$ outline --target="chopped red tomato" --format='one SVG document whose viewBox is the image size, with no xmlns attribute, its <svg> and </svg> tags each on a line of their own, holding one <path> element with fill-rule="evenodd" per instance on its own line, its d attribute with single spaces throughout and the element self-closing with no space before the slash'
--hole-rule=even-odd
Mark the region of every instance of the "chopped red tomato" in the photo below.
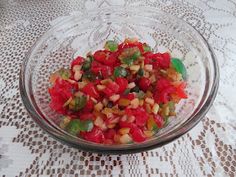
<svg viewBox="0 0 236 177">
<path fill-rule="evenodd" d="M 81 65 L 84 61 L 84 58 L 79 56 L 77 58 L 73 60 L 71 64 L 71 68 L 73 69 L 73 66 L 77 65 Z"/>
<path fill-rule="evenodd" d="M 123 93 L 127 87 L 128 86 L 128 82 L 127 79 L 126 79 L 122 77 L 117 77 L 115 80 L 115 81 L 119 86 L 119 93 Z"/>
<path fill-rule="evenodd" d="M 94 98 L 99 98 L 99 94 L 96 88 L 95 88 L 93 83 L 88 83 L 82 90 L 84 93 Z"/>
<path fill-rule="evenodd" d="M 96 127 L 95 127 L 91 130 L 93 131 L 83 133 L 82 137 L 83 136 L 85 140 L 91 141 L 97 143 L 102 143 L 104 140 L 104 135 L 101 129 L 100 129 Z"/>
<path fill-rule="evenodd" d="M 146 91 L 147 91 L 147 90 L 151 84 L 151 83 L 150 79 L 146 78 L 147 77 L 142 77 L 141 79 L 140 77 L 139 83 L 138 83 L 141 90 Z"/>
</svg>

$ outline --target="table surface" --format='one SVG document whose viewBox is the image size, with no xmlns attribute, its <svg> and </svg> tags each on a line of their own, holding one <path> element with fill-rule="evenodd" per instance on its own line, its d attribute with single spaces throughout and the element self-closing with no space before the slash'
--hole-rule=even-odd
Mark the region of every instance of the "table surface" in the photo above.
<svg viewBox="0 0 236 177">
<path fill-rule="evenodd" d="M 167 0 L 148 0 L 144 1 L 140 0 L 111 0 L 66 0 L 0 0 L 0 7 L 0 176 L 56 176 L 139 176 L 177 176 L 181 177 L 188 176 L 236 176 L 236 114 L 235 110 L 236 102 L 235 86 L 236 82 L 236 2 L 232 0 L 190 0 L 186 1 L 178 0 L 173 1 Z M 221 76 L 219 92 L 213 106 L 205 118 L 195 127 L 191 131 L 175 141 L 158 149 L 146 152 L 130 155 L 100 155 L 79 151 L 62 144 L 56 141 L 42 131 L 32 120 L 28 115 L 22 103 L 19 92 L 18 77 L 20 66 L 27 51 L 34 43 L 38 37 L 64 16 L 78 11 L 82 12 L 89 9 L 111 6 L 112 5 L 121 5 L 125 6 L 134 5 L 140 6 L 145 5 L 155 7 L 177 16 L 192 24 L 209 42 L 218 58 Z"/>
</svg>

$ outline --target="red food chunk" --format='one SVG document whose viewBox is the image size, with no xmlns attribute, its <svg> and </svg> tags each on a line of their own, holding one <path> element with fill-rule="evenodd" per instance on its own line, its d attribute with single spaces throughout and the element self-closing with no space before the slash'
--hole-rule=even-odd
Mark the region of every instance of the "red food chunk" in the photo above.
<svg viewBox="0 0 236 177">
<path fill-rule="evenodd" d="M 136 109 L 131 109 L 131 114 L 135 117 L 135 121 L 136 125 L 141 127 L 145 125 L 147 121 L 148 117 L 148 115 L 144 109 L 145 108 L 139 107 Z"/>
<path fill-rule="evenodd" d="M 93 127 L 92 131 L 83 133 L 82 136 L 83 136 L 85 140 L 91 141 L 97 143 L 102 143 L 104 140 L 104 135 L 102 131 L 102 130 L 97 127 Z"/>
<path fill-rule="evenodd" d="M 183 82 L 176 87 L 176 91 L 177 95 L 181 98 L 185 98 L 184 99 L 188 98 L 187 94 L 185 93 L 186 83 L 187 82 Z"/>
<path fill-rule="evenodd" d="M 48 90 L 51 97 L 50 108 L 58 112 L 59 113 L 65 114 L 66 112 L 66 108 L 64 107 L 63 106 L 68 99 L 73 96 L 73 94 L 76 90 L 76 89 L 75 85 L 65 80 L 58 78 L 54 84 L 53 87 L 49 88 Z"/>
<path fill-rule="evenodd" d="M 157 81 L 156 90 L 156 91 L 154 95 L 154 98 L 157 103 L 168 103 L 166 102 L 170 101 L 171 97 L 170 96 L 171 94 L 176 92 L 176 88 L 172 85 L 171 84 L 169 80 L 162 78 L 161 78 Z"/>
<path fill-rule="evenodd" d="M 87 84 L 82 90 L 84 93 L 94 98 L 99 98 L 99 94 L 97 90 L 93 84 L 93 82 L 92 84 L 91 82 Z"/>
<path fill-rule="evenodd" d="M 108 139 L 113 139 L 116 133 L 117 132 L 113 129 L 108 129 L 104 134 L 105 138 Z"/>
<path fill-rule="evenodd" d="M 151 83 L 150 79 L 146 78 L 147 77 L 144 77 L 140 78 L 140 79 L 138 83 L 140 89 L 144 91 L 147 91 L 151 84 Z"/>
<path fill-rule="evenodd" d="M 127 79 L 126 79 L 122 77 L 117 77 L 115 80 L 115 81 L 119 86 L 119 93 L 123 93 L 127 87 L 128 86 L 128 82 Z"/>
<path fill-rule="evenodd" d="M 94 115 L 91 113 L 82 113 L 81 115 L 80 113 L 79 119 L 82 120 L 93 120 L 94 119 Z"/>
<path fill-rule="evenodd" d="M 118 92 L 120 89 L 119 85 L 115 82 L 110 82 L 109 84 L 108 82 L 107 88 L 108 88 L 112 90 L 114 94 Z"/>
<path fill-rule="evenodd" d="M 112 66 L 118 61 L 116 55 L 117 54 L 114 54 L 108 51 L 104 50 L 98 50 L 100 51 L 96 51 L 94 54 L 94 59 L 99 62 L 105 65 Z"/>
<path fill-rule="evenodd" d="M 71 65 L 71 69 L 73 69 L 73 66 L 77 65 L 81 65 L 84 61 L 84 58 L 80 56 L 77 57 L 77 58 L 72 61 Z"/>
<path fill-rule="evenodd" d="M 140 128 L 136 127 L 132 127 L 130 131 L 130 133 L 132 137 L 135 142 L 142 142 L 146 140 L 146 138 L 143 132 Z"/>
</svg>

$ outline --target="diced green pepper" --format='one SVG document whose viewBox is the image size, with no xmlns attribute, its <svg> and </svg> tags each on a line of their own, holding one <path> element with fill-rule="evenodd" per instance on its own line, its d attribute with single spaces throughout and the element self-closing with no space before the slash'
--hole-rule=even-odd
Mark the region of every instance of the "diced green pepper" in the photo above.
<svg viewBox="0 0 236 177">
<path fill-rule="evenodd" d="M 89 61 L 85 61 L 82 66 L 82 70 L 84 71 L 88 71 L 89 70 L 91 66 L 91 62 Z"/>
<path fill-rule="evenodd" d="M 77 111 L 82 109 L 86 104 L 87 100 L 86 96 L 80 96 L 82 97 L 78 97 L 72 98 L 74 99 L 70 102 L 69 107 L 69 109 L 74 110 L 72 111 Z"/>
<path fill-rule="evenodd" d="M 130 93 L 130 89 L 125 89 L 124 93 L 122 94 L 126 95 Z"/>
<path fill-rule="evenodd" d="M 78 104 L 78 108 L 79 110 L 83 108 L 85 107 L 83 106 L 85 106 L 87 101 L 87 97 L 85 96 L 81 96 L 80 98 L 79 96 Z"/>
<path fill-rule="evenodd" d="M 75 120 L 71 120 L 67 126 L 66 129 L 69 133 L 73 135 L 77 135 L 79 133 L 80 129 L 80 120 L 76 119 Z"/>
<path fill-rule="evenodd" d="M 138 99 L 143 99 L 145 95 L 145 94 L 141 89 L 137 94 Z"/>
<path fill-rule="evenodd" d="M 140 90 L 138 86 L 136 85 L 135 87 L 130 90 L 130 92 L 139 92 L 139 90 Z"/>
<path fill-rule="evenodd" d="M 118 66 L 120 67 L 116 67 L 114 70 L 114 76 L 117 77 L 126 77 L 127 75 L 127 70 L 125 68 Z"/>
<path fill-rule="evenodd" d="M 137 51 L 131 56 L 123 59 L 123 63 L 127 64 L 128 65 L 132 65 L 134 61 L 135 61 L 139 58 L 137 57 L 140 57 L 141 54 L 140 51 Z"/>
<path fill-rule="evenodd" d="M 75 120 L 70 121 L 66 128 L 66 129 L 69 133 L 73 135 L 77 135 L 80 131 L 85 131 L 87 132 L 92 130 L 93 126 L 93 121 L 89 120 L 82 121 L 78 119 L 73 119 Z"/>
<path fill-rule="evenodd" d="M 183 79 L 186 80 L 187 76 L 187 71 L 184 65 L 180 59 L 176 58 L 172 58 L 171 61 L 172 66 L 176 69 L 175 70 L 181 74 Z"/>
<path fill-rule="evenodd" d="M 66 69 L 62 68 L 58 71 L 60 76 L 60 77 L 65 80 L 70 78 L 71 74 L 69 69 Z"/>
<path fill-rule="evenodd" d="M 92 130 L 93 126 L 93 121 L 89 120 L 84 120 L 86 121 L 80 121 L 80 122 L 79 126 L 80 124 L 79 128 L 80 126 L 80 131 L 84 131 L 88 132 Z"/>
<path fill-rule="evenodd" d="M 173 101 L 169 101 L 171 102 L 168 102 L 168 104 L 170 112 L 171 113 L 175 112 L 175 103 Z"/>
<path fill-rule="evenodd" d="M 137 73 L 139 76 L 143 76 L 144 74 L 144 70 L 141 68 L 140 68 Z"/>
<path fill-rule="evenodd" d="M 108 41 L 107 41 L 105 45 L 105 49 L 110 51 L 113 52 L 117 50 L 118 48 L 118 43 L 116 41 L 110 40 Z"/>
<path fill-rule="evenodd" d="M 143 45 L 144 52 L 147 52 L 152 51 L 151 47 L 145 43 Z"/>
<path fill-rule="evenodd" d="M 95 80 L 96 76 L 90 71 L 85 71 L 83 74 L 83 78 L 85 78 L 89 80 L 90 81 L 91 81 Z"/>
</svg>

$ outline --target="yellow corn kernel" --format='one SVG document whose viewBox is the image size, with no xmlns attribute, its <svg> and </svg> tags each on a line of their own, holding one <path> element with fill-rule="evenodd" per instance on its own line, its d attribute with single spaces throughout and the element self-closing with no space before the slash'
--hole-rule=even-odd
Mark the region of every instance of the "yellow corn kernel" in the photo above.
<svg viewBox="0 0 236 177">
<path fill-rule="evenodd" d="M 154 105 L 155 102 L 154 99 L 150 98 L 146 98 L 145 101 L 147 103 L 151 105 Z"/>
<path fill-rule="evenodd" d="M 120 66 L 124 68 L 127 68 L 129 66 L 126 64 L 121 64 Z"/>
<path fill-rule="evenodd" d="M 125 111 L 123 110 L 121 110 L 117 108 L 114 107 L 112 108 L 113 114 L 122 115 L 126 114 L 125 113 Z"/>
<path fill-rule="evenodd" d="M 139 105 L 139 100 L 140 99 L 136 98 L 134 99 L 133 99 L 130 103 L 132 107 L 133 108 L 137 108 Z"/>
<path fill-rule="evenodd" d="M 59 126 L 61 127 L 59 128 L 65 129 L 63 128 L 67 128 L 66 127 L 69 123 L 71 120 L 72 119 L 68 116 L 65 116 L 62 121 L 61 121 Z"/>
<path fill-rule="evenodd" d="M 108 123 L 107 128 L 111 128 L 110 129 L 115 127 L 116 125 L 114 122 L 113 124 L 109 124 Z"/>
<path fill-rule="evenodd" d="M 135 87 L 136 86 L 134 82 L 132 82 L 128 84 L 127 88 L 131 89 Z"/>
<path fill-rule="evenodd" d="M 151 91 L 150 93 L 149 89 L 146 93 L 146 97 L 152 97 L 153 95 Z"/>
<path fill-rule="evenodd" d="M 120 98 L 122 99 L 119 99 L 118 104 L 120 106 L 128 106 L 130 104 L 130 100 L 124 98 Z"/>
<path fill-rule="evenodd" d="M 144 102 L 144 100 L 139 100 L 139 105 L 142 106 L 143 106 Z"/>
<path fill-rule="evenodd" d="M 106 86 L 104 85 L 97 85 L 97 89 L 100 91 L 106 88 Z"/>
<path fill-rule="evenodd" d="M 131 67 L 130 65 L 130 70 L 134 71 L 138 71 L 140 69 L 140 65 L 132 65 Z"/>
<path fill-rule="evenodd" d="M 141 64 L 141 68 L 144 68 L 144 60 L 142 60 Z"/>
<path fill-rule="evenodd" d="M 148 130 L 151 130 L 149 131 L 153 130 L 155 125 L 156 125 L 155 121 L 152 115 L 148 118 L 147 122 L 147 126 Z"/>
<path fill-rule="evenodd" d="M 152 111 L 154 114 L 157 114 L 159 110 L 159 106 L 156 102 L 153 106 Z"/>
<path fill-rule="evenodd" d="M 98 102 L 94 107 L 95 110 L 97 111 L 101 111 L 103 108 L 103 104 L 100 102 Z"/>
<path fill-rule="evenodd" d="M 94 124 L 95 125 L 99 127 L 101 127 L 104 122 L 102 118 L 99 116 L 95 119 Z"/>
<path fill-rule="evenodd" d="M 70 104 L 71 100 L 72 102 L 72 97 L 70 97 L 63 105 L 63 107 L 65 107 Z"/>
<path fill-rule="evenodd" d="M 126 134 L 125 134 L 121 136 L 119 141 L 120 141 L 121 144 L 125 144 L 133 142 L 132 141 L 132 139 L 130 135 Z"/>
<path fill-rule="evenodd" d="M 124 41 L 124 43 L 133 43 L 138 41 L 138 38 L 134 38 L 136 37 L 132 38 L 126 38 Z"/>
<path fill-rule="evenodd" d="M 151 72 L 153 70 L 153 66 L 149 64 L 148 64 L 144 66 L 144 69 L 147 71 Z"/>
<path fill-rule="evenodd" d="M 169 106 L 165 106 L 167 107 L 164 107 L 163 111 L 165 116 L 169 116 L 170 111 Z"/>
<path fill-rule="evenodd" d="M 151 82 L 152 83 L 156 82 L 156 78 L 154 74 L 153 75 L 152 74 L 150 78 L 149 78 Z"/>
<path fill-rule="evenodd" d="M 113 81 L 110 79 L 105 79 L 100 81 L 101 83 L 101 84 L 105 85 Z"/>
<path fill-rule="evenodd" d="M 105 107 L 108 103 L 108 101 L 105 97 L 102 101 L 102 102 Z"/>
<path fill-rule="evenodd" d="M 90 96 L 91 99 L 95 104 L 99 102 L 95 99 L 96 98 L 91 97 Z"/>
<path fill-rule="evenodd" d="M 154 132 L 149 130 L 144 130 L 146 131 L 143 131 L 145 136 L 148 138 L 153 136 L 154 134 Z"/>
<path fill-rule="evenodd" d="M 150 104 L 145 104 L 145 108 L 147 113 L 151 113 L 152 112 Z"/>
<path fill-rule="evenodd" d="M 119 134 L 124 135 L 124 134 L 128 134 L 130 130 L 130 128 L 122 128 L 118 130 Z"/>
<path fill-rule="evenodd" d="M 111 96 L 110 95 L 109 99 L 114 102 L 117 102 L 115 101 L 119 100 L 120 96 L 119 94 L 116 94 Z"/>
</svg>

